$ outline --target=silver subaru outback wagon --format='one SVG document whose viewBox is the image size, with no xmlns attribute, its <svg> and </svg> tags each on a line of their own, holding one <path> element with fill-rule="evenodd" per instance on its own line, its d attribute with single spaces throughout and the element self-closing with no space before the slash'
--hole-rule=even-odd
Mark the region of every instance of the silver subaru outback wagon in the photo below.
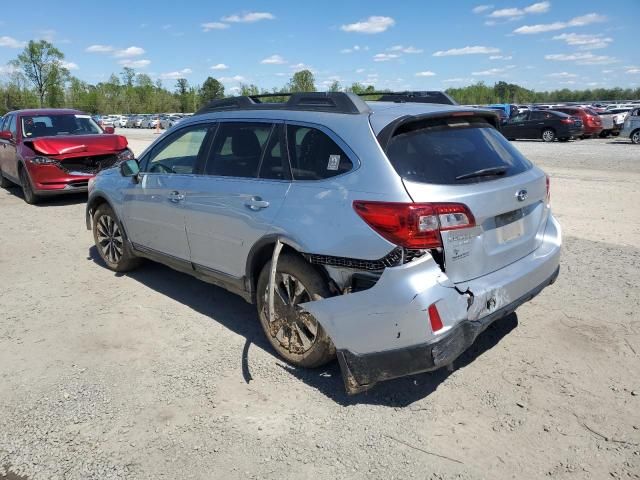
<svg viewBox="0 0 640 480">
<path fill-rule="evenodd" d="M 230 290 L 255 304 L 266 337 L 279 355 L 295 366 L 319 367 L 337 356 L 348 393 L 358 393 L 379 381 L 449 366 L 489 324 L 509 314 L 555 281 L 559 270 L 561 230 L 549 207 L 549 178 L 500 135 L 496 113 L 453 105 L 392 101 L 366 102 L 352 93 L 293 93 L 285 103 L 266 103 L 255 97 L 239 97 L 215 101 L 159 138 L 137 159 L 100 173 L 90 185 L 86 227 L 92 229 L 97 250 L 109 269 L 122 272 L 138 266 L 142 258 L 154 260 Z"/>
</svg>

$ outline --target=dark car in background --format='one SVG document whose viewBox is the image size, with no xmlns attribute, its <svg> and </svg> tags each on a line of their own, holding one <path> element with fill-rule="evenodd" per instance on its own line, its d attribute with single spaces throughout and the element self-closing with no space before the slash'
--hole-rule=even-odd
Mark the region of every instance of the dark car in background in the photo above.
<svg viewBox="0 0 640 480">
<path fill-rule="evenodd" d="M 521 139 L 541 139 L 546 142 L 553 142 L 556 138 L 560 141 L 566 141 L 583 135 L 583 127 L 581 119 L 576 117 L 572 117 L 564 113 L 550 110 L 531 110 L 519 114 L 513 117 L 503 124 L 501 129 L 504 136 L 510 140 Z"/>
<path fill-rule="evenodd" d="M 561 106 L 559 107 L 554 107 L 552 110 L 568 114 L 573 117 L 578 117 L 582 120 L 583 128 L 583 133 L 582 138 L 586 138 L 599 136 L 603 129 L 603 125 L 602 120 L 596 111 L 586 107 Z"/>
<path fill-rule="evenodd" d="M 113 134 L 113 128 L 103 129 L 93 120 L 91 116 L 80 111 L 67 109 L 34 109 L 14 111 L 7 113 L 0 124 L 0 184 L 4 189 L 13 183 L 22 187 L 25 201 L 31 204 L 37 203 L 41 196 L 62 194 L 87 191 L 89 181 L 101 170 L 115 165 L 121 161 L 133 158 L 133 154 L 127 147 L 127 138 Z"/>
</svg>

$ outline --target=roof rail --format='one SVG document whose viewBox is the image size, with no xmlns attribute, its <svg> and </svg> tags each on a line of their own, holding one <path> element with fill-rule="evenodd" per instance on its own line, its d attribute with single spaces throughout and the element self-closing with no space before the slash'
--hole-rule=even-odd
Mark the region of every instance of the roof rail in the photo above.
<svg viewBox="0 0 640 480">
<path fill-rule="evenodd" d="M 364 101 L 355 94 L 344 92 L 297 92 L 295 93 L 278 93 L 231 97 L 212 101 L 196 112 L 195 115 L 220 111 L 239 110 L 271 110 L 275 109 L 288 110 L 315 111 L 348 114 L 355 114 L 368 113 L 370 109 Z M 264 102 L 260 99 L 278 98 L 289 97 L 287 101 Z"/>
<path fill-rule="evenodd" d="M 387 101 L 399 103 L 426 103 L 452 105 L 459 105 L 456 101 L 446 93 L 441 91 L 415 91 L 393 92 L 378 91 L 378 92 L 359 93 L 358 95 L 363 97 L 376 96 L 381 96 L 377 99 L 367 101 Z"/>
</svg>

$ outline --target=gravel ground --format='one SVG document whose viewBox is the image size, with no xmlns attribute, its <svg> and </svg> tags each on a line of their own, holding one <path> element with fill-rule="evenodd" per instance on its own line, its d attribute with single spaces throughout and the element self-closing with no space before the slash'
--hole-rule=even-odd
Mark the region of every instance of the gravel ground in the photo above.
<svg viewBox="0 0 640 480">
<path fill-rule="evenodd" d="M 383 383 L 362 396 L 346 397 L 336 363 L 321 370 L 293 370 L 277 358 L 263 337 L 253 308 L 236 296 L 151 262 L 131 274 L 115 275 L 98 262 L 91 235 L 84 227 L 84 196 L 47 201 L 40 206 L 25 205 L 17 188 L 0 193 L 0 479 L 308 478 L 453 479 L 552 478 L 623 479 L 640 478 L 640 219 L 640 148 L 619 140 L 589 140 L 567 143 L 516 142 L 517 147 L 552 175 L 552 205 L 564 228 L 565 244 L 559 281 L 513 315 L 491 326 L 456 364 L 454 372 L 441 371 Z M 124 131 L 137 154 L 156 136 L 150 131 Z"/>
</svg>

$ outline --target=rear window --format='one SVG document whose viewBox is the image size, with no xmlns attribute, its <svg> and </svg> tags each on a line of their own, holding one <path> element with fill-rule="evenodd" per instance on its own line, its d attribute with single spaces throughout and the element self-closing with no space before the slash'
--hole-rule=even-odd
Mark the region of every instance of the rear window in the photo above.
<svg viewBox="0 0 640 480">
<path fill-rule="evenodd" d="M 386 152 L 390 161 L 399 175 L 408 180 L 432 184 L 453 185 L 481 182 L 516 175 L 530 169 L 532 165 L 506 138 L 485 120 L 477 118 L 468 119 L 448 118 L 415 122 L 400 127 L 390 141 Z M 470 174 L 485 171 L 477 175 Z"/>
</svg>

